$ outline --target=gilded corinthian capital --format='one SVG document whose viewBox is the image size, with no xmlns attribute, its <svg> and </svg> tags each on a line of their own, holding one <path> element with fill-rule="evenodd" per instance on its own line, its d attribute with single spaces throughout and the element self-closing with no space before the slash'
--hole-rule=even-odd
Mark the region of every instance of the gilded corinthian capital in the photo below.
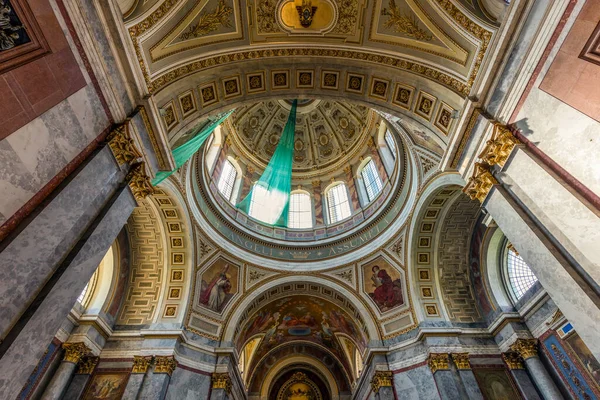
<svg viewBox="0 0 600 400">
<path fill-rule="evenodd" d="M 376 371 L 373 376 L 371 382 L 371 386 L 374 393 L 378 393 L 381 387 L 392 387 L 392 371 Z"/>
<path fill-rule="evenodd" d="M 137 374 L 141 373 L 144 374 L 147 372 L 148 368 L 151 363 L 153 359 L 153 357 L 149 356 L 134 356 L 134 359 L 131 373 Z"/>
<path fill-rule="evenodd" d="M 428 360 L 428 364 L 430 368 L 432 373 L 434 373 L 439 370 L 449 370 L 449 355 L 445 353 L 430 353 Z"/>
<path fill-rule="evenodd" d="M 516 352 L 525 360 L 532 357 L 537 356 L 537 339 L 517 339 L 515 343 L 509 348 L 515 352 Z"/>
<path fill-rule="evenodd" d="M 171 376 L 176 367 L 176 362 L 172 356 L 157 356 L 153 359 L 155 360 L 154 373 L 165 373 Z"/>
<path fill-rule="evenodd" d="M 483 161 L 491 166 L 497 164 L 503 166 L 516 145 L 521 143 L 506 126 L 496 123 L 494 126 L 494 131 L 491 138 L 487 141 L 483 151 L 479 156 Z"/>
<path fill-rule="evenodd" d="M 128 121 L 118 126 L 110 133 L 106 139 L 119 165 L 132 162 L 142 156 L 141 154 L 137 149 L 134 142 L 130 136 L 128 127 L 129 121 Z"/>
<path fill-rule="evenodd" d="M 524 369 L 523 361 L 521 357 L 518 353 L 514 352 L 509 352 L 505 353 L 502 353 L 502 358 L 505 362 L 509 369 L 513 370 L 518 369 Z"/>
<path fill-rule="evenodd" d="M 215 389 L 223 389 L 226 393 L 230 393 L 232 385 L 231 379 L 227 373 L 213 373 L 211 378 L 212 384 L 212 388 Z"/>
<path fill-rule="evenodd" d="M 85 357 L 80 361 L 78 365 L 77 374 L 84 374 L 91 375 L 99 361 L 99 357 L 90 356 L 86 356 L 88 357 Z"/>
<path fill-rule="evenodd" d="M 462 370 L 467 370 L 471 369 L 471 367 L 468 353 L 452 353 L 451 356 L 452 360 L 454 363 L 457 369 Z"/>
<path fill-rule="evenodd" d="M 150 195 L 154 193 L 154 189 L 152 186 L 150 179 L 146 174 L 145 169 L 145 163 L 141 162 L 131 167 L 131 169 L 126 178 L 131 189 L 133 194 L 137 200 L 141 200 Z"/>
<path fill-rule="evenodd" d="M 498 183 L 497 181 L 491 173 L 489 164 L 475 163 L 475 165 L 473 173 L 463 190 L 472 200 L 477 199 L 481 202 L 484 201 L 493 186 Z"/>
<path fill-rule="evenodd" d="M 64 343 L 62 346 L 65 351 L 64 357 L 64 361 L 71 362 L 75 364 L 78 364 L 84 356 L 92 351 L 82 342 L 78 342 L 76 343 Z"/>
</svg>

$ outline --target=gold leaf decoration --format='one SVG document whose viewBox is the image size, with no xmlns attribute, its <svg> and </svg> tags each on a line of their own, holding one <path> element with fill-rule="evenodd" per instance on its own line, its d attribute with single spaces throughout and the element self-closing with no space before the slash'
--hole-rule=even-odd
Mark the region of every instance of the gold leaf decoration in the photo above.
<svg viewBox="0 0 600 400">
<path fill-rule="evenodd" d="M 192 38 L 197 38 L 206 35 L 211 32 L 216 31 L 220 26 L 229 27 L 231 26 L 230 17 L 233 12 L 232 8 L 225 5 L 225 0 L 219 0 L 217 7 L 212 12 L 206 13 L 202 13 L 197 23 L 190 26 L 188 30 L 180 35 L 181 40 L 186 40 Z"/>
<path fill-rule="evenodd" d="M 387 28 L 392 28 L 396 32 L 402 33 L 410 37 L 412 37 L 418 40 L 427 41 L 432 41 L 433 36 L 418 26 L 419 19 L 415 16 L 404 15 L 398 6 L 396 5 L 395 0 L 389 0 L 389 9 L 383 8 L 381 12 L 383 16 L 387 16 L 390 18 L 383 24 Z"/>
</svg>

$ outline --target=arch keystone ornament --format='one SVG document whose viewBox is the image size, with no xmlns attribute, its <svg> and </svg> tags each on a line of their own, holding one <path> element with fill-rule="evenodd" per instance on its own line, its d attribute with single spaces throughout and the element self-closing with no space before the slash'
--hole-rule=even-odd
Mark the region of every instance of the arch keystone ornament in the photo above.
<svg viewBox="0 0 600 400">
<path fill-rule="evenodd" d="M 371 382 L 371 386 L 374 393 L 378 393 L 381 387 L 392 387 L 392 379 L 393 375 L 391 371 L 376 371 L 373 376 Z"/>
<path fill-rule="evenodd" d="M 525 360 L 529 358 L 537 356 L 537 339 L 517 339 L 515 343 L 509 348 L 517 353 Z"/>
<path fill-rule="evenodd" d="M 490 171 L 490 164 L 477 162 L 475 165 L 472 175 L 463 189 L 463 192 L 467 194 L 472 200 L 476 199 L 483 203 L 493 186 L 498 183 Z"/>
<path fill-rule="evenodd" d="M 439 370 L 449 370 L 449 355 L 445 353 L 430 353 L 428 360 L 428 365 L 432 373 L 432 374 Z"/>
<path fill-rule="evenodd" d="M 211 378 L 212 386 L 213 389 L 223 389 L 228 395 L 231 391 L 232 384 L 231 379 L 227 373 L 213 373 Z"/>
</svg>

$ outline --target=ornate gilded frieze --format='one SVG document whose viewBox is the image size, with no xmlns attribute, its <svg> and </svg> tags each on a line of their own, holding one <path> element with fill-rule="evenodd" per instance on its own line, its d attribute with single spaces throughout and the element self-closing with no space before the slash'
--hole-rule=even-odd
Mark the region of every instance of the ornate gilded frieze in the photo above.
<svg viewBox="0 0 600 400">
<path fill-rule="evenodd" d="M 156 356 L 154 359 L 155 364 L 154 369 L 154 373 L 165 373 L 171 375 L 175 369 L 177 364 L 173 357 L 174 356 Z"/>
<path fill-rule="evenodd" d="M 490 166 L 484 163 L 478 163 L 475 163 L 473 174 L 463 189 L 463 192 L 467 194 L 472 200 L 476 199 L 483 203 L 493 186 L 498 183 L 490 171 Z"/>
<path fill-rule="evenodd" d="M 211 378 L 212 386 L 213 389 L 223 389 L 228 395 L 231 391 L 232 384 L 231 379 L 227 373 L 213 373 Z"/>
<path fill-rule="evenodd" d="M 449 355 L 445 353 L 430 353 L 428 360 L 428 364 L 430 368 L 432 373 L 434 373 L 439 370 L 449 370 Z"/>
<path fill-rule="evenodd" d="M 135 374 L 145 374 L 147 371 L 153 359 L 153 357 L 149 356 L 134 356 L 133 367 L 132 365 L 132 370 L 131 372 Z"/>
<path fill-rule="evenodd" d="M 453 362 L 457 369 L 462 370 L 470 370 L 471 368 L 469 357 L 469 353 L 452 353 L 451 356 Z"/>
<path fill-rule="evenodd" d="M 481 160 L 491 166 L 498 164 L 502 168 L 516 145 L 521 143 L 506 126 L 496 123 L 494 126 L 494 131 L 491 138 L 487 141 L 483 151 L 479 156 Z"/>
<path fill-rule="evenodd" d="M 393 375 L 391 371 L 376 371 L 373 376 L 371 382 L 371 386 L 374 393 L 378 393 L 381 387 L 391 387 L 392 383 Z"/>
<path fill-rule="evenodd" d="M 76 343 L 64 343 L 62 346 L 65 351 L 64 357 L 64 361 L 73 363 L 77 364 L 81 361 L 83 357 L 90 353 L 92 351 L 82 342 L 78 342 Z"/>
<path fill-rule="evenodd" d="M 119 165 L 128 164 L 136 160 L 141 157 L 141 154 L 136 147 L 134 142 L 129 133 L 128 120 L 114 129 L 107 137 L 106 141 L 108 142 L 109 146 Z"/>
<path fill-rule="evenodd" d="M 517 352 L 508 352 L 506 353 L 502 353 L 502 358 L 505 362 L 509 369 L 513 370 L 516 369 L 524 369 L 523 359 L 521 357 Z"/>
<path fill-rule="evenodd" d="M 99 361 L 99 357 L 89 356 L 84 358 L 80 361 L 78 365 L 77 374 L 86 374 L 91 375 L 93 372 Z"/>
<path fill-rule="evenodd" d="M 154 189 L 151 183 L 150 178 L 146 175 L 145 168 L 145 163 L 141 162 L 131 167 L 126 179 L 131 189 L 133 194 L 137 200 L 141 200 L 150 195 L 154 193 Z"/>
<path fill-rule="evenodd" d="M 537 339 L 517 339 L 516 342 L 509 348 L 513 351 L 516 352 L 525 360 L 529 358 L 537 356 Z"/>
</svg>

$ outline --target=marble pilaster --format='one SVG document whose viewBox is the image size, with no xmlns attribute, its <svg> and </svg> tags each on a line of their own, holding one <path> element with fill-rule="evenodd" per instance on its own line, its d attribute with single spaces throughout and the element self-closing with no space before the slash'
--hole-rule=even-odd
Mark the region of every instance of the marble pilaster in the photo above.
<svg viewBox="0 0 600 400">
<path fill-rule="evenodd" d="M 554 400 L 563 399 L 563 396 L 555 384 L 550 375 L 542 363 L 537 353 L 537 339 L 519 339 L 511 346 L 511 350 L 515 351 L 523 358 L 526 368 L 533 380 L 537 389 L 544 399 Z"/>
<path fill-rule="evenodd" d="M 26 300 L 36 293 L 35 302 L 16 323 L 3 343 L 0 362 L 0 398 L 15 398 L 23 386 L 45 350 L 71 309 L 77 298 L 137 204 L 131 192 L 123 183 L 123 177 L 107 147 L 91 158 L 87 164 L 50 203 L 0 255 L 0 273 L 3 283 L 1 291 L 8 287 L 15 296 L 0 297 L 4 299 L 10 298 L 12 303 L 28 303 L 23 297 L 19 301 L 21 291 L 28 290 Z M 30 275 L 48 279 L 39 292 L 21 280 Z M 49 267 L 48 262 L 57 267 L 43 272 L 44 268 Z M 8 258 L 16 262 L 4 263 Z M 55 243 L 58 238 L 66 243 Z M 10 310 L 17 311 L 17 307 L 11 306 Z M 14 274 L 14 270 L 23 271 L 18 274 Z M 48 256 L 43 261 L 38 258 Z M 29 228 L 38 230 L 33 233 Z"/>
<path fill-rule="evenodd" d="M 70 384 L 77 366 L 77 365 L 90 350 L 82 343 L 65 343 L 63 346 L 65 353 L 62 361 L 57 370 L 54 374 L 45 391 L 42 397 L 43 400 L 53 400 L 62 399 Z"/>
<path fill-rule="evenodd" d="M 226 400 L 230 399 L 232 384 L 231 379 L 227 373 L 213 373 L 211 379 L 212 388 L 211 391 L 210 400 Z"/>
<path fill-rule="evenodd" d="M 460 387 L 459 386 L 459 382 L 452 370 L 450 369 L 449 360 L 449 355 L 444 353 L 431 353 L 428 360 L 428 363 L 432 373 L 439 393 L 442 400 L 462 400 L 464 397 Z"/>
<path fill-rule="evenodd" d="M 134 356 L 134 360 L 132 370 L 124 392 L 123 394 L 123 398 L 128 399 L 136 399 L 141 388 L 146 374 L 152 362 L 153 357 L 149 356 Z"/>
<path fill-rule="evenodd" d="M 320 180 L 314 180 L 312 183 L 313 194 L 315 215 L 315 226 L 324 225 L 323 209 L 322 188 L 322 184 Z"/>
<path fill-rule="evenodd" d="M 347 165 L 344 169 L 345 174 L 344 177 L 345 182 L 346 182 L 349 194 L 349 198 L 351 205 L 351 211 L 353 212 L 361 208 L 358 195 L 358 191 L 356 185 L 355 177 L 354 177 L 352 169 L 350 165 Z"/>
<path fill-rule="evenodd" d="M 458 372 L 459 377 L 469 400 L 482 400 L 484 399 L 476 379 L 472 371 L 468 354 L 466 353 L 453 353 L 451 356 L 453 362 Z"/>
<path fill-rule="evenodd" d="M 502 353 L 502 357 L 509 369 L 512 377 L 519 391 L 525 400 L 542 400 L 538 393 L 525 368 L 523 361 L 518 353 L 514 352 Z"/>
<path fill-rule="evenodd" d="M 395 397 L 393 391 L 393 375 L 391 371 L 376 371 L 373 375 L 371 382 L 371 386 L 373 391 L 375 395 L 375 399 L 382 400 L 394 400 Z"/>
<path fill-rule="evenodd" d="M 176 362 L 172 356 L 156 356 L 154 359 L 154 364 L 153 369 L 148 371 L 145 378 L 142 383 L 138 396 L 138 400 L 162 400 L 165 398 L 172 373 L 176 366 Z"/>
</svg>

